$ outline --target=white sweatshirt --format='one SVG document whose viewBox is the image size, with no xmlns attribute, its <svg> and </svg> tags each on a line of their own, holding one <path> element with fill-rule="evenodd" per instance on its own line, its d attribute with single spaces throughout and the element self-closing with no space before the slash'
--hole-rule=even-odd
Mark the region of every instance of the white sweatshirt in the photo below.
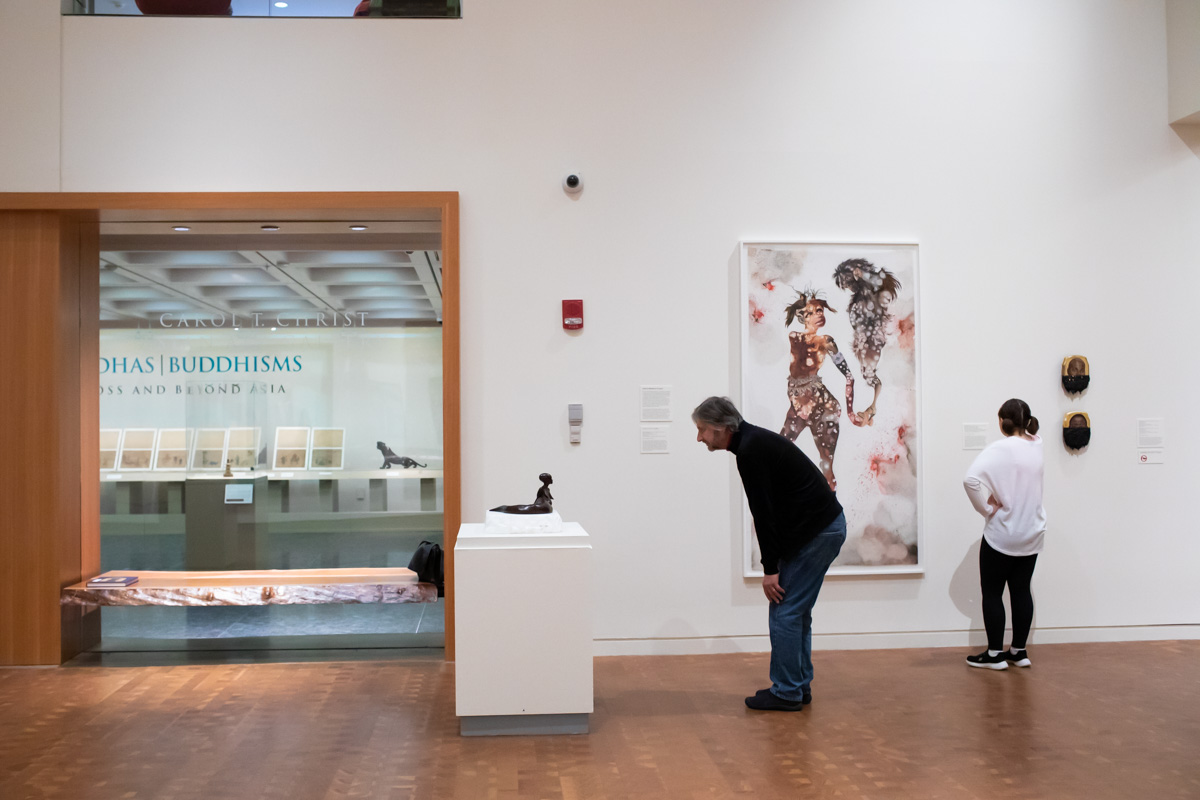
<svg viewBox="0 0 1200 800">
<path fill-rule="evenodd" d="M 988 544 L 1001 553 L 1013 556 L 1025 556 L 1040 553 L 1047 519 L 1043 508 L 1043 447 L 1041 438 L 1036 436 L 1030 438 L 1014 435 L 992 443 L 983 450 L 971 465 L 964 480 L 964 487 L 974 507 L 986 520 L 983 534 Z M 989 503 L 989 497 L 999 502 L 999 509 Z"/>
</svg>

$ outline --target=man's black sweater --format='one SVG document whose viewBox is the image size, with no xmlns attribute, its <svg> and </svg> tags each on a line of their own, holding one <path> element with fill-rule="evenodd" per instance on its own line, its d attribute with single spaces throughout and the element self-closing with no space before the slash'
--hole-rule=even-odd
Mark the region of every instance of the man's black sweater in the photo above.
<svg viewBox="0 0 1200 800">
<path fill-rule="evenodd" d="M 842 512 L 842 507 L 819 469 L 795 444 L 778 434 L 743 421 L 731 437 L 728 448 L 734 454 L 753 519 L 761 551 L 764 574 L 777 574 L 779 559 L 789 558 L 831 524 Z"/>
</svg>

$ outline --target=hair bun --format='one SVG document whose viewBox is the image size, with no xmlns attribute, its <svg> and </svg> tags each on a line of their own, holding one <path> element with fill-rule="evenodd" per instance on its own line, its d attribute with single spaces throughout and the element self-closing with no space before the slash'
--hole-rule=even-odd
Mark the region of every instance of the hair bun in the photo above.
<svg viewBox="0 0 1200 800">
<path fill-rule="evenodd" d="M 1036 416 L 1030 416 L 1025 425 L 1025 431 L 1031 435 L 1035 435 L 1038 431 L 1040 426 Z"/>
</svg>

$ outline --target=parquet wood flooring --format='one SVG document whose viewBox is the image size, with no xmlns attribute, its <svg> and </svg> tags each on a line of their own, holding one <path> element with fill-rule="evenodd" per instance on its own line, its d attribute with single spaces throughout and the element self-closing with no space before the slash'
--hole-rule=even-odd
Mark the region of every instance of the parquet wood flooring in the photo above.
<svg viewBox="0 0 1200 800">
<path fill-rule="evenodd" d="M 0 669 L 0 799 L 157 800 L 407 798 L 807 798 L 1200 798 L 1200 641 L 1114 644 L 1043 645 L 1032 648 L 1033 669 L 996 672 L 967 668 L 964 649 L 817 652 L 813 705 L 799 713 L 750 712 L 741 699 L 766 684 L 767 654 L 597 658 L 595 666 L 596 710 L 588 736 L 461 738 L 453 711 L 453 665 L 428 656 L 400 660 L 25 669 Z"/>
</svg>

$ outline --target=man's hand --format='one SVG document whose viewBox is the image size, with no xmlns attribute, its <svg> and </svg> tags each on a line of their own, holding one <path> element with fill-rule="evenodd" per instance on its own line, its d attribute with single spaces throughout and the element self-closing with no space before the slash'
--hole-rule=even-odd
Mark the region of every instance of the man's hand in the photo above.
<svg viewBox="0 0 1200 800">
<path fill-rule="evenodd" d="M 785 592 L 780 585 L 778 573 L 777 574 L 765 575 L 762 582 L 762 586 L 764 593 L 769 601 L 774 604 L 781 602 L 784 596 Z"/>
</svg>

